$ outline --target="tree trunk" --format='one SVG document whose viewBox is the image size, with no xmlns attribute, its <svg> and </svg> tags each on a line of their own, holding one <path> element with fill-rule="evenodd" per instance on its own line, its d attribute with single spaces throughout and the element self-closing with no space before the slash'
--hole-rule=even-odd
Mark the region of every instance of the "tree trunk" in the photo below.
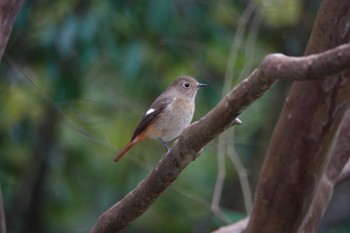
<svg viewBox="0 0 350 233">
<path fill-rule="evenodd" d="M 255 206 L 246 233 L 298 232 L 307 214 L 325 169 L 329 161 L 337 129 L 349 102 L 350 94 L 350 72 L 346 71 L 333 77 L 329 77 L 321 81 L 310 81 L 294 82 L 274 131 L 261 172 L 255 198 Z M 325 0 L 321 6 L 305 54 L 306 55 L 322 52 L 343 43 L 348 43 L 350 38 L 349 26 L 350 14 L 350 1 L 346 0 L 335 1 L 331 0 Z"/>
</svg>

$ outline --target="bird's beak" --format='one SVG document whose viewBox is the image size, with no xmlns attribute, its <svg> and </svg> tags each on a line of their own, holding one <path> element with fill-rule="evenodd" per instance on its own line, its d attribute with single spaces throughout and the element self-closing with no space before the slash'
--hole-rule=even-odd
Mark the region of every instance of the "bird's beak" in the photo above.
<svg viewBox="0 0 350 233">
<path fill-rule="evenodd" d="M 197 86 L 197 88 L 204 87 L 208 85 L 203 83 L 202 83 L 198 83 Z"/>
</svg>

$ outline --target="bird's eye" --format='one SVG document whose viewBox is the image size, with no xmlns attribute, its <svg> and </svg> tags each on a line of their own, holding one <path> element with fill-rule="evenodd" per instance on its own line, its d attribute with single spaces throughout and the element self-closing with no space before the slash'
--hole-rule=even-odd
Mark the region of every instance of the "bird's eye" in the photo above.
<svg viewBox="0 0 350 233">
<path fill-rule="evenodd" d="M 182 85 L 186 88 L 189 88 L 190 87 L 190 83 L 186 82 Z"/>
</svg>

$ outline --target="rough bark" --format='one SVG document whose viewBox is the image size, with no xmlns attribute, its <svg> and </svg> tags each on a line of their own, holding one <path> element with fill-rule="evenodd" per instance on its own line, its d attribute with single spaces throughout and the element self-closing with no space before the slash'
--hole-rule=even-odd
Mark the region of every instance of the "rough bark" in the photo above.
<svg viewBox="0 0 350 233">
<path fill-rule="evenodd" d="M 279 54 L 268 55 L 257 69 L 230 92 L 229 92 L 215 108 L 200 120 L 192 124 L 184 130 L 182 134 L 165 157 L 157 165 L 149 175 L 138 186 L 122 199 L 101 215 L 91 232 L 96 233 L 118 232 L 124 228 L 131 222 L 141 215 L 177 177 L 181 172 L 191 161 L 195 160 L 202 148 L 219 134 L 231 126 L 236 117 L 250 104 L 260 97 L 277 79 L 292 80 L 310 80 L 323 77 L 324 75 L 335 74 L 350 68 L 350 45 L 344 45 L 323 53 L 299 58 L 293 57 L 289 57 Z M 291 71 L 294 72 L 291 76 Z"/>
<path fill-rule="evenodd" d="M 255 198 L 254 209 L 246 231 L 247 233 L 296 232 L 302 227 L 322 178 L 329 159 L 337 129 L 349 102 L 350 94 L 350 71 L 345 71 L 336 75 L 324 74 L 329 76 L 322 81 L 304 82 L 295 82 L 292 87 L 274 131 L 261 172 Z M 340 44 L 349 42 L 350 34 L 349 28 L 350 18 L 350 2 L 346 0 L 335 1 L 325 0 L 321 6 L 305 54 L 307 55 L 324 51 Z"/>
</svg>

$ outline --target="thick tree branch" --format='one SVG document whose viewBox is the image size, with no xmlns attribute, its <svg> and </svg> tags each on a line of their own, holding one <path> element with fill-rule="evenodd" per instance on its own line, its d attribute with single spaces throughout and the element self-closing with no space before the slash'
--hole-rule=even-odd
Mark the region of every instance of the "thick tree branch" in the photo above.
<svg viewBox="0 0 350 233">
<path fill-rule="evenodd" d="M 329 74 L 329 68 L 334 74 L 350 68 L 350 45 L 343 45 L 327 52 L 302 58 L 290 58 L 280 55 L 269 55 L 255 71 L 230 92 L 226 96 L 215 108 L 199 121 L 195 122 L 185 129 L 182 134 L 165 157 L 157 165 L 154 169 L 135 189 L 100 216 L 96 224 L 91 230 L 92 233 L 98 233 L 117 232 L 124 228 L 131 222 L 141 215 L 178 176 L 185 167 L 198 156 L 199 151 L 225 129 L 229 128 L 236 117 L 250 104 L 260 97 L 278 79 L 292 79 L 300 80 L 315 79 L 309 74 Z M 306 73 L 298 72 L 298 76 L 292 76 L 288 75 L 288 69 L 280 69 L 288 63 L 292 70 L 304 70 Z M 304 62 L 309 62 L 309 64 L 305 69 Z M 337 63 L 331 62 L 337 58 Z M 321 62 L 325 66 L 320 66 Z M 326 59 L 329 63 L 325 62 Z"/>
<path fill-rule="evenodd" d="M 291 57 L 285 56 L 281 54 L 273 54 L 266 56 L 262 62 L 261 66 L 262 72 L 269 76 L 275 77 L 277 79 L 286 79 L 295 81 L 306 80 L 318 80 L 337 73 L 339 70 L 343 70 L 347 69 L 348 65 L 342 62 L 343 59 L 347 60 L 349 51 L 349 44 L 344 44 L 346 45 L 341 45 L 332 50 L 326 51 L 324 53 L 312 55 L 304 57 Z"/>
</svg>

